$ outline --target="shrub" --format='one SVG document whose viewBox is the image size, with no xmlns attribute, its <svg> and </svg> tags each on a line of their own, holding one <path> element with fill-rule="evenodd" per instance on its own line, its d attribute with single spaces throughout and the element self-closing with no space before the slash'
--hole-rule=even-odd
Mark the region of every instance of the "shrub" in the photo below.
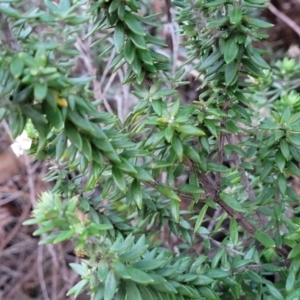
<svg viewBox="0 0 300 300">
<path fill-rule="evenodd" d="M 82 278 L 67 294 L 76 296 L 86 289 L 93 300 L 129 299 L 250 299 L 262 296 L 266 299 L 296 299 L 300 297 L 299 276 L 300 261 L 298 198 L 289 178 L 300 177 L 298 166 L 300 159 L 300 130 L 299 95 L 292 84 L 276 85 L 282 79 L 285 83 L 299 75 L 299 63 L 286 58 L 271 69 L 262 56 L 266 51 L 253 45 L 268 36 L 260 30 L 273 26 L 256 16 L 259 9 L 265 6 L 265 0 L 171 1 L 183 41 L 180 45 L 185 61 L 177 67 L 177 50 L 168 58 L 157 25 L 157 15 L 149 13 L 148 6 L 137 0 L 110 0 L 93 2 L 61 0 L 59 4 L 46 0 L 42 6 L 33 9 L 28 3 L 2 2 L 0 6 L 1 34 L 1 97 L 0 120 L 7 119 L 14 139 L 26 131 L 32 142 L 29 152 L 38 158 L 55 160 L 45 179 L 56 182 L 53 189 L 42 194 L 33 211 L 33 218 L 26 221 L 26 225 L 39 225 L 34 235 L 43 235 L 40 244 L 73 240 L 75 253 L 83 260 L 71 266 Z M 119 83 L 113 76 L 118 72 L 137 100 L 127 116 L 115 115 L 97 87 L 105 82 L 115 98 Z M 73 67 L 79 50 L 88 52 L 92 77 L 75 76 Z M 179 93 L 185 85 L 200 92 L 194 102 L 183 102 Z M 192 85 L 188 75 L 192 72 L 201 79 Z M 88 39 L 91 49 L 84 49 L 80 40 Z M 173 37 L 173 49 L 179 46 Z M 104 105 L 110 112 L 98 109 Z"/>
</svg>

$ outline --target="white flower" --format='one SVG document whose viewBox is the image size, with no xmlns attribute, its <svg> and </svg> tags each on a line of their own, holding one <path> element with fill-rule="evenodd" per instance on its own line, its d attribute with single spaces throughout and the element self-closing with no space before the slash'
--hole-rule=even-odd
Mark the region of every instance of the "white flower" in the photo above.
<svg viewBox="0 0 300 300">
<path fill-rule="evenodd" d="M 15 141 L 11 146 L 12 149 L 16 156 L 18 156 L 23 155 L 25 150 L 29 150 L 31 146 L 32 142 L 32 141 L 28 136 L 26 131 L 24 130 L 21 135 L 17 137 Z"/>
</svg>

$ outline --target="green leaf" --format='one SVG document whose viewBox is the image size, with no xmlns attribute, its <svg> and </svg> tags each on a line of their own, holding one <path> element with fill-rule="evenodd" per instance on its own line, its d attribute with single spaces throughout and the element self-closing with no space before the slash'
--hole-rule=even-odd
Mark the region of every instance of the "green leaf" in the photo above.
<svg viewBox="0 0 300 300">
<path fill-rule="evenodd" d="M 275 161 L 277 165 L 279 170 L 281 171 L 279 172 L 283 172 L 283 171 L 285 167 L 285 163 L 286 161 L 280 150 L 279 149 L 276 153 L 275 157 Z"/>
<path fill-rule="evenodd" d="M 273 24 L 266 22 L 257 18 L 251 17 L 248 17 L 244 18 L 249 24 L 255 26 L 255 27 L 264 28 L 270 28 L 274 26 Z"/>
<path fill-rule="evenodd" d="M 205 132 L 199 128 L 192 125 L 181 125 L 176 128 L 176 131 L 189 135 L 200 136 L 204 136 L 205 134 Z"/>
<path fill-rule="evenodd" d="M 242 58 L 242 63 L 244 66 L 250 73 L 251 74 L 256 77 L 262 77 L 262 78 L 266 77 L 266 74 L 258 67 L 251 61 L 248 59 L 244 58 L 243 60 Z"/>
<path fill-rule="evenodd" d="M 182 161 L 183 157 L 183 148 L 181 140 L 176 136 L 174 136 L 172 140 L 172 147 L 178 158 L 180 162 Z"/>
<path fill-rule="evenodd" d="M 202 223 L 207 211 L 208 207 L 208 206 L 209 205 L 205 204 L 200 211 L 198 216 L 196 222 L 194 230 L 194 233 L 197 232 Z"/>
<path fill-rule="evenodd" d="M 229 231 L 231 240 L 235 246 L 236 244 L 237 246 L 239 238 L 238 225 L 236 219 L 232 218 L 230 220 Z"/>
<path fill-rule="evenodd" d="M 220 17 L 216 20 L 208 23 L 207 26 L 208 29 L 216 28 L 225 26 L 228 21 L 228 17 L 226 16 L 222 17 Z"/>
<path fill-rule="evenodd" d="M 5 118 L 7 113 L 7 109 L 2 107 L 1 109 L 0 107 L 0 122 Z"/>
<path fill-rule="evenodd" d="M 290 152 L 288 142 L 287 144 L 286 140 L 282 139 L 280 141 L 280 148 L 282 153 L 286 160 L 289 160 L 290 158 Z"/>
<path fill-rule="evenodd" d="M 241 205 L 235 198 L 230 195 L 223 192 L 221 192 L 219 196 L 227 205 L 236 211 L 240 212 L 244 212 L 244 210 Z"/>
<path fill-rule="evenodd" d="M 143 204 L 143 199 L 142 195 L 141 184 L 139 180 L 136 179 L 132 182 L 131 187 L 131 196 L 137 205 L 139 209 L 141 209 Z"/>
<path fill-rule="evenodd" d="M 195 148 L 193 146 L 189 145 L 183 144 L 183 150 L 185 155 L 190 159 L 195 162 L 200 163 L 201 163 L 201 160 L 199 154 Z"/>
<path fill-rule="evenodd" d="M 82 276 L 86 274 L 86 268 L 84 268 L 84 266 L 80 264 L 76 263 L 71 263 L 69 264 L 72 269 L 78 274 Z"/>
<path fill-rule="evenodd" d="M 113 36 L 114 41 L 114 45 L 117 52 L 118 53 L 120 53 L 124 45 L 125 36 L 123 24 L 122 22 L 118 22 L 116 26 L 115 25 L 114 38 Z"/>
<path fill-rule="evenodd" d="M 172 200 L 177 201 L 181 201 L 181 200 L 171 187 L 169 187 L 163 184 L 159 183 L 156 186 L 157 191 L 158 191 L 163 195 Z"/>
<path fill-rule="evenodd" d="M 214 282 L 214 279 L 205 275 L 201 275 L 203 274 L 199 275 L 198 275 L 196 279 L 191 282 L 192 284 L 197 286 L 198 285 L 208 285 Z"/>
<path fill-rule="evenodd" d="M 270 69 L 270 67 L 266 61 L 258 54 L 256 50 L 255 50 L 251 52 L 247 49 L 247 53 L 249 58 L 252 63 L 261 68 L 266 69 Z"/>
<path fill-rule="evenodd" d="M 220 269 L 212 269 L 207 271 L 203 274 L 211 278 L 217 279 L 224 278 L 229 276 L 228 272 L 224 271 Z"/>
<path fill-rule="evenodd" d="M 268 162 L 262 170 L 261 169 L 260 176 L 260 180 L 262 180 L 262 181 L 268 176 L 271 171 L 273 167 L 273 162 Z"/>
<path fill-rule="evenodd" d="M 92 155 L 93 161 L 97 163 L 100 166 L 102 166 L 104 162 L 103 157 L 100 151 L 94 147 L 92 149 Z"/>
<path fill-rule="evenodd" d="M 168 143 L 171 143 L 174 133 L 174 131 L 173 127 L 169 126 L 165 129 L 165 138 Z"/>
<path fill-rule="evenodd" d="M 113 267 L 113 268 L 118 275 L 125 279 L 130 279 L 130 275 L 128 273 L 124 264 L 118 261 L 114 261 L 112 265 Z"/>
<path fill-rule="evenodd" d="M 141 299 L 154 300 L 153 296 L 152 295 L 148 289 L 146 289 L 148 288 L 141 285 L 138 287 L 141 297 Z"/>
<path fill-rule="evenodd" d="M 137 48 L 145 50 L 147 49 L 147 44 L 146 46 L 145 38 L 141 35 L 135 34 L 134 32 L 130 32 L 129 35 L 130 38 L 133 43 Z"/>
<path fill-rule="evenodd" d="M 132 280 L 138 283 L 145 284 L 149 284 L 154 282 L 152 278 L 146 273 L 136 268 L 130 267 L 126 267 L 126 270 L 129 275 L 131 279 Z"/>
<path fill-rule="evenodd" d="M 299 256 L 300 254 L 300 244 L 298 244 L 289 252 L 288 257 L 288 259 L 292 259 Z"/>
<path fill-rule="evenodd" d="M 6 5 L 6 3 L 2 3 L 4 4 L 0 4 L 0 12 L 9 17 L 19 19 L 21 17 L 19 11 L 15 9 L 10 7 L 11 6 Z"/>
<path fill-rule="evenodd" d="M 110 5 L 109 7 L 109 11 L 108 9 L 109 14 L 111 14 L 115 12 L 121 4 L 121 0 L 112 0 Z"/>
<path fill-rule="evenodd" d="M 266 286 L 270 293 L 274 298 L 274 299 L 279 300 L 284 300 L 283 296 L 282 295 L 278 290 L 273 284 L 274 283 L 272 283 L 268 281 L 267 283 L 266 281 Z"/>
<path fill-rule="evenodd" d="M 136 246 L 136 245 L 130 250 L 128 250 L 123 253 L 119 256 L 121 262 L 127 262 L 134 261 L 138 258 L 146 251 L 148 247 L 147 245 L 141 246 Z"/>
<path fill-rule="evenodd" d="M 34 126 L 42 137 L 46 137 L 49 131 L 48 121 L 47 120 L 44 115 L 43 115 L 38 111 L 34 108 L 36 108 L 36 106 L 27 105 L 23 105 L 22 108 L 22 110 L 26 117 L 27 117 L 31 119 Z"/>
<path fill-rule="evenodd" d="M 215 172 L 227 173 L 230 172 L 230 169 L 223 165 L 216 163 L 208 163 L 207 166 L 208 170 Z"/>
<path fill-rule="evenodd" d="M 125 3 L 121 3 L 118 8 L 118 15 L 120 19 L 120 20 L 124 21 L 125 13 L 126 12 L 125 7 Z"/>
<path fill-rule="evenodd" d="M 92 161 L 92 149 L 91 145 L 89 141 L 86 137 L 82 136 L 81 135 L 82 143 L 82 149 L 81 151 L 82 153 L 86 158 L 89 162 Z"/>
<path fill-rule="evenodd" d="M 143 300 L 139 291 L 135 283 L 131 281 L 126 281 L 126 295 L 127 295 L 126 299 L 139 300 Z M 125 297 L 124 298 L 125 300 Z"/>
<path fill-rule="evenodd" d="M 252 262 L 254 262 L 250 259 L 244 259 L 238 260 L 239 259 L 235 260 L 233 264 L 232 265 L 232 269 L 238 269 L 243 267 L 251 263 Z"/>
<path fill-rule="evenodd" d="M 121 162 L 118 164 L 118 168 L 123 171 L 133 175 L 133 177 L 136 173 L 137 175 L 137 171 L 133 165 L 126 159 L 121 156 L 120 157 Z"/>
<path fill-rule="evenodd" d="M 292 269 L 291 272 L 290 270 L 287 278 L 286 281 L 286 291 L 288 292 L 292 292 L 294 289 L 295 282 L 296 276 L 295 272 Z"/>
<path fill-rule="evenodd" d="M 281 116 L 281 118 L 280 123 L 284 124 L 285 123 L 290 119 L 291 115 L 291 110 L 289 106 L 287 107 L 286 107 Z"/>
<path fill-rule="evenodd" d="M 69 10 L 71 6 L 71 1 L 69 0 L 61 0 L 59 3 L 58 7 L 61 12 L 64 12 Z"/>
<path fill-rule="evenodd" d="M 237 7 L 235 8 L 231 11 L 231 12 L 229 16 L 230 22 L 230 23 L 236 25 L 234 24 L 239 24 L 241 22 L 242 18 L 242 11 L 241 7 Z"/>
<path fill-rule="evenodd" d="M 123 174 L 120 169 L 116 166 L 113 166 L 112 171 L 113 178 L 118 188 L 124 193 L 126 193 L 126 183 L 125 178 Z"/>
<path fill-rule="evenodd" d="M 234 60 L 237 56 L 239 48 L 239 47 L 236 43 L 234 39 L 235 38 L 230 38 L 226 41 L 224 51 L 224 59 L 227 64 L 228 64 Z"/>
<path fill-rule="evenodd" d="M 125 12 L 124 20 L 126 24 L 132 32 L 133 32 L 138 35 L 144 36 L 146 35 L 144 30 L 137 19 L 133 14 L 128 11 Z"/>
<path fill-rule="evenodd" d="M 67 296 L 74 295 L 74 297 L 77 297 L 84 289 L 88 284 L 89 282 L 89 280 L 84 279 L 80 281 L 68 291 Z"/>
<path fill-rule="evenodd" d="M 179 215 L 180 217 L 179 210 L 179 202 L 177 201 L 171 200 L 170 204 L 171 214 L 177 224 L 179 221 Z"/>
<path fill-rule="evenodd" d="M 165 262 L 165 260 L 161 259 L 148 259 L 150 260 L 145 259 L 140 261 L 139 261 L 133 264 L 132 266 L 135 268 L 145 271 L 154 270 L 162 266 Z"/>
<path fill-rule="evenodd" d="M 75 26 L 80 24 L 85 23 L 90 20 L 90 16 L 74 16 L 74 17 L 66 19 L 65 21 L 66 23 L 67 24 L 71 26 Z"/>
<path fill-rule="evenodd" d="M 237 99 L 238 100 L 243 104 L 248 107 L 249 103 L 248 99 L 246 98 L 244 94 L 239 91 L 236 91 L 235 94 L 234 94 Z"/>
<path fill-rule="evenodd" d="M 101 285 L 100 285 L 93 296 L 93 300 L 103 300 L 104 294 L 104 288 L 103 284 Z"/>
<path fill-rule="evenodd" d="M 139 75 L 141 73 L 142 67 L 142 66 L 138 57 L 136 56 L 131 66 L 133 71 L 136 75 Z"/>
<path fill-rule="evenodd" d="M 251 118 L 246 110 L 240 105 L 232 105 L 232 107 L 233 111 L 239 115 L 244 118 L 244 120 L 248 122 L 249 126 L 251 126 Z"/>
<path fill-rule="evenodd" d="M 153 100 L 158 100 L 163 98 L 164 97 L 172 95 L 177 92 L 175 91 L 177 90 L 169 89 L 163 89 L 157 92 L 152 96 Z"/>
<path fill-rule="evenodd" d="M 52 243 L 55 244 L 62 242 L 62 241 L 71 239 L 75 234 L 74 230 L 65 230 L 67 231 L 63 231 L 59 233 Z"/>
<path fill-rule="evenodd" d="M 127 40 L 127 41 L 124 48 L 124 57 L 128 64 L 132 64 L 133 60 L 134 62 L 135 56 L 135 47 L 134 47 L 132 42 L 130 41 L 132 40 Z"/>
<path fill-rule="evenodd" d="M 18 78 L 22 75 L 24 67 L 24 63 L 22 59 L 17 56 L 16 56 L 14 57 L 13 57 L 11 62 L 10 65 L 10 71 L 13 76 L 17 79 Z"/>
<path fill-rule="evenodd" d="M 81 136 L 78 131 L 70 122 L 66 122 L 65 125 L 65 131 L 67 136 L 70 141 L 77 149 L 81 151 L 82 149 L 82 140 Z"/>
<path fill-rule="evenodd" d="M 145 170 L 144 168 L 140 167 L 135 167 L 136 171 L 137 169 L 137 174 L 135 175 L 139 180 L 149 182 L 153 182 L 154 180 L 150 173 Z"/>
<path fill-rule="evenodd" d="M 139 55 L 140 60 L 146 64 L 151 65 L 153 65 L 153 60 L 151 55 L 149 51 L 147 50 L 137 49 L 138 57 Z"/>
<path fill-rule="evenodd" d="M 219 6 L 221 6 L 221 5 L 226 3 L 228 1 L 226 0 L 216 0 L 214 1 L 206 2 L 203 6 L 207 8 L 211 8 Z"/>
<path fill-rule="evenodd" d="M 232 61 L 226 65 L 225 72 L 225 82 L 227 86 L 234 84 L 238 76 L 238 64 L 236 60 L 234 60 Z"/>
<path fill-rule="evenodd" d="M 213 65 L 213 64 L 217 62 L 222 55 L 222 54 L 220 50 L 221 49 L 217 49 L 217 50 L 207 57 L 204 62 L 203 62 L 199 68 L 199 70 L 200 72 L 209 69 L 207 68 Z"/>
<path fill-rule="evenodd" d="M 287 141 L 292 144 L 298 147 L 300 147 L 300 135 L 298 134 L 287 132 L 286 137 Z"/>
<path fill-rule="evenodd" d="M 98 263 L 97 273 L 99 281 L 102 282 L 105 280 L 109 272 L 109 267 L 107 261 L 105 259 L 101 259 L 103 260 L 100 260 L 99 265 Z"/>
<path fill-rule="evenodd" d="M 257 240 L 263 245 L 266 247 L 270 248 L 274 248 L 276 245 L 274 240 L 268 235 L 264 232 L 260 231 L 256 231 L 254 237 L 255 235 L 256 240 Z"/>
<path fill-rule="evenodd" d="M 201 194 L 205 192 L 202 189 L 195 185 L 189 184 L 183 184 L 179 186 L 178 187 L 178 191 L 185 193 L 197 194 Z"/>
<path fill-rule="evenodd" d="M 256 273 L 251 270 L 246 270 L 246 276 L 247 276 L 253 281 L 260 284 L 263 283 L 263 279 L 261 278 L 259 274 Z"/>
<path fill-rule="evenodd" d="M 42 104 L 44 112 L 46 113 L 47 121 L 48 119 L 49 123 L 57 129 L 61 129 L 64 125 L 64 122 L 61 111 L 57 106 L 55 102 L 55 106 L 50 103 L 48 99 L 49 97 L 47 96 L 45 100 Z"/>
<path fill-rule="evenodd" d="M 288 172 L 298 177 L 299 179 L 300 177 L 300 172 L 299 168 L 292 162 L 291 161 L 287 162 L 287 165 L 286 165 Z"/>
<path fill-rule="evenodd" d="M 114 270 L 110 270 L 106 278 L 105 283 L 104 300 L 111 300 L 113 299 L 117 289 L 118 285 L 118 281 L 115 273 Z"/>
<path fill-rule="evenodd" d="M 287 186 L 287 180 L 283 174 L 279 174 L 278 177 L 277 182 L 278 180 L 278 185 L 279 189 L 283 196 L 284 195 L 286 194 Z"/>
</svg>

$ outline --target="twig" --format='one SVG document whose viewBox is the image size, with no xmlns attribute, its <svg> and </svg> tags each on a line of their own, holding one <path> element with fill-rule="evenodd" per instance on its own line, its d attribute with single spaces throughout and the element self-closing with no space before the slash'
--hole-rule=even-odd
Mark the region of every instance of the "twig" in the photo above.
<svg viewBox="0 0 300 300">
<path fill-rule="evenodd" d="M 22 287 L 24 283 L 29 281 L 32 277 L 36 276 L 36 270 L 35 266 L 37 262 L 35 259 L 33 263 L 32 264 L 31 257 L 35 258 L 36 254 L 37 253 L 33 253 L 30 257 L 26 259 L 26 266 L 30 265 L 30 271 L 26 273 L 26 276 L 21 277 L 16 285 L 12 287 L 11 286 L 8 288 L 8 292 L 7 295 L 4 294 L 5 297 L 6 295 L 5 299 L 13 299 L 13 295 Z M 44 268 L 48 268 L 51 261 L 50 260 L 46 261 L 45 259 Z"/>
<path fill-rule="evenodd" d="M 179 55 L 179 44 L 180 44 L 178 35 L 179 29 L 178 23 L 176 23 L 172 22 L 165 25 L 168 34 L 169 33 L 170 33 L 172 41 L 172 52 L 173 56 L 172 61 L 172 68 L 171 73 L 172 75 L 175 74 L 178 59 Z M 176 32 L 175 30 L 174 26 L 175 28 L 176 26 Z"/>
<path fill-rule="evenodd" d="M 75 283 L 79 277 L 80 276 L 76 273 L 74 271 L 70 277 L 69 282 L 69 283 L 64 285 L 64 286 L 60 292 L 58 293 L 57 298 L 57 299 L 61 299 L 66 293 Z M 69 298 L 72 299 L 74 298 Z"/>
<path fill-rule="evenodd" d="M 57 298 L 57 282 L 58 278 L 57 274 L 58 266 L 58 261 L 56 252 L 54 249 L 54 245 L 50 244 L 49 243 L 46 247 L 51 257 L 52 261 L 52 276 L 51 295 L 51 300 L 56 300 Z"/>
<path fill-rule="evenodd" d="M 247 232 L 252 236 L 254 236 L 257 229 L 251 224 L 241 212 L 236 211 L 229 206 L 220 198 L 217 190 L 215 185 L 212 184 L 205 174 L 201 173 L 199 174 L 198 172 L 198 177 L 204 189 L 205 193 L 207 196 L 207 198 L 212 199 L 224 209 L 228 214 L 230 216 L 235 219 L 236 219 L 237 223 Z M 286 258 L 288 254 L 287 250 L 283 248 L 275 248 L 276 252 L 282 256 L 282 257 Z"/>
<path fill-rule="evenodd" d="M 215 211 L 213 216 L 207 228 L 207 229 L 210 233 L 213 229 L 218 220 L 218 218 L 222 212 L 222 208 L 219 206 Z"/>
<path fill-rule="evenodd" d="M 252 265 L 248 265 L 244 266 L 232 271 L 232 274 L 237 274 L 242 273 L 248 270 L 250 270 L 258 272 L 263 270 L 263 265 L 257 264 L 250 264 Z M 286 261 L 276 263 L 272 263 L 275 265 L 279 267 L 286 267 L 290 265 L 290 261 L 288 260 L 284 260 Z"/>
<path fill-rule="evenodd" d="M 222 245 L 221 243 L 206 235 L 202 235 L 202 234 L 200 235 L 203 239 L 210 240 L 212 244 L 213 244 L 219 248 L 223 249 L 227 252 L 229 253 L 233 253 L 237 255 L 241 255 L 243 258 L 245 255 L 246 254 L 239 251 L 229 247 Z"/>
<path fill-rule="evenodd" d="M 222 132 L 221 131 L 218 143 L 217 158 L 217 160 L 218 164 L 223 165 L 224 155 L 225 138 L 226 134 Z M 215 182 L 216 180 L 216 185 L 219 189 L 220 188 L 221 180 L 221 173 L 219 172 L 217 172 L 215 176 L 216 177 Z"/>
<path fill-rule="evenodd" d="M 8 45 L 9 48 L 15 51 L 16 51 L 20 50 L 20 46 L 17 40 L 11 30 L 7 19 L 1 12 L 0 15 L 0 23 L 2 35 L 2 43 Z"/>
<path fill-rule="evenodd" d="M 43 298 L 46 300 L 50 300 L 49 295 L 48 297 L 47 287 L 46 285 L 44 276 L 43 271 L 44 260 L 43 259 L 43 246 L 39 246 L 38 249 L 37 267 L 38 273 L 39 282 L 41 287 Z"/>
<path fill-rule="evenodd" d="M 300 36 L 300 28 L 297 24 L 296 22 L 295 22 L 283 13 L 278 10 L 274 5 L 270 3 L 268 9 L 277 17 L 287 25 L 299 36 Z"/>
<path fill-rule="evenodd" d="M 31 210 L 31 204 L 32 203 L 28 202 L 25 207 L 21 215 L 18 220 L 18 222 L 13 229 L 0 244 L 0 253 L 15 236 L 19 231 L 21 227 L 23 222 L 27 219 Z"/>
<path fill-rule="evenodd" d="M 102 86 L 107 74 L 109 70 L 110 65 L 115 55 L 115 50 L 113 50 L 104 70 L 101 78 L 99 82 L 96 77 L 97 73 L 97 69 L 93 66 L 93 62 L 88 50 L 90 50 L 88 48 L 78 36 L 75 46 L 77 50 L 81 52 L 80 58 L 82 59 L 84 63 L 88 73 L 90 76 L 95 77 L 93 81 L 93 88 L 94 98 L 97 100 L 104 98 L 103 103 L 106 109 L 109 113 L 114 114 L 108 102 L 105 97 L 106 93 L 108 89 L 102 92 Z"/>
<path fill-rule="evenodd" d="M 236 152 L 233 152 L 232 154 L 235 165 L 240 173 L 242 181 L 246 189 L 246 191 L 248 195 L 249 200 L 255 200 L 255 195 L 251 186 L 248 178 L 244 169 L 244 168 L 241 167 L 241 160 L 239 156 Z M 261 224 L 262 224 L 263 228 L 266 228 L 268 221 L 266 217 L 261 213 L 257 210 L 255 212 L 259 219 Z M 226 137 L 229 144 L 233 145 L 234 143 L 231 134 L 227 134 Z"/>
</svg>

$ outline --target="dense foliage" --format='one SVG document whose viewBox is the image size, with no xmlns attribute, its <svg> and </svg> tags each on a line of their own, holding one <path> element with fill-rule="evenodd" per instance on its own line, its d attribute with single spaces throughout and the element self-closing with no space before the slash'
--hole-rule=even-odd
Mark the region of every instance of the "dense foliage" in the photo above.
<svg viewBox="0 0 300 300">
<path fill-rule="evenodd" d="M 261 29 L 273 26 L 258 17 L 259 12 L 266 4 L 264 0 L 199 0 L 171 1 L 183 41 L 180 46 L 185 50 L 186 62 L 179 66 L 174 65 L 175 54 L 170 58 L 162 54 L 165 44 L 158 35 L 157 15 L 151 15 L 145 3 L 137 0 L 61 1 L 57 3 L 46 0 L 39 7 L 33 8 L 25 1 L 0 1 L 1 36 L 0 89 L 0 120 L 7 119 L 13 138 L 19 137 L 25 129 L 32 141 L 29 152 L 38 158 L 51 160 L 53 164 L 45 180 L 56 181 L 53 189 L 42 194 L 27 225 L 39 224 L 34 235 L 43 235 L 40 244 L 73 240 L 75 253 L 81 258 L 81 263 L 70 265 L 82 278 L 67 294 L 76 296 L 85 290 L 96 300 L 129 299 L 250 299 L 262 296 L 266 299 L 297 299 L 300 295 L 299 269 L 300 265 L 300 220 L 297 216 L 299 199 L 290 182 L 293 176 L 300 178 L 298 163 L 300 159 L 300 115 L 298 111 L 300 96 L 296 91 L 300 66 L 295 60 L 287 59 L 277 62 L 272 70 L 262 57 L 265 51 L 253 45 L 268 37 Z M 95 87 L 98 73 L 113 74 L 119 70 L 125 71 L 122 84 L 129 85 L 138 102 L 124 120 L 104 110 Z M 93 77 L 76 77 L 71 71 L 78 53 L 74 45 L 82 37 L 91 40 L 90 56 L 100 65 Z M 190 103 L 183 103 L 178 89 L 187 84 L 190 72 L 196 73 L 199 78 L 199 98 Z"/>
</svg>

